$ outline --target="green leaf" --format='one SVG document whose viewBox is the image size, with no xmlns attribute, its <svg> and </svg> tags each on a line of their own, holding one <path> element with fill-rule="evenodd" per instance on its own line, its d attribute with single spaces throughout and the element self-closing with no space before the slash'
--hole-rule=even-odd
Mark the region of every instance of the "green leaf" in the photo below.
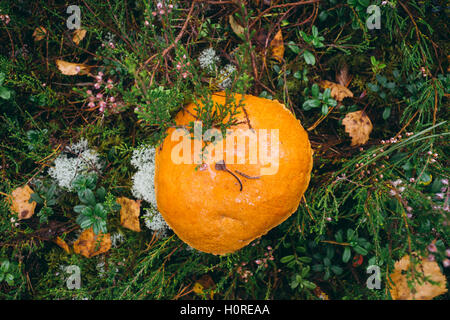
<svg viewBox="0 0 450 320">
<path fill-rule="evenodd" d="M 347 246 L 346 248 L 345 246 L 344 252 L 342 257 L 342 261 L 345 263 L 346 263 L 350 260 L 351 256 L 351 249 Z"/>
<path fill-rule="evenodd" d="M 306 100 L 303 104 L 303 108 L 306 110 L 310 110 L 312 108 L 320 107 L 321 103 L 319 100 L 315 99 L 308 99 L 310 100 Z"/>
<path fill-rule="evenodd" d="M 390 107 L 386 107 L 384 110 L 383 114 L 382 115 L 383 119 L 386 120 L 390 117 L 391 112 L 391 108 Z"/>
<path fill-rule="evenodd" d="M 368 251 L 362 247 L 358 245 L 357 245 L 353 248 L 355 252 L 359 254 L 364 255 L 364 256 L 368 254 Z"/>
<path fill-rule="evenodd" d="M 1 271 L 4 272 L 8 271 L 10 264 L 11 263 L 7 260 L 3 260 L 3 261 L 0 268 Z"/>
<path fill-rule="evenodd" d="M 86 207 L 85 205 L 77 205 L 74 207 L 74 211 L 77 213 L 82 213 L 83 211 Z"/>
<path fill-rule="evenodd" d="M 294 256 L 292 255 L 287 255 L 289 256 L 285 256 L 280 259 L 280 262 L 283 263 L 287 263 L 293 260 L 294 258 Z"/>
<path fill-rule="evenodd" d="M 0 85 L 2 85 L 4 81 L 6 76 L 5 77 L 5 73 L 1 72 L 0 73 Z"/>
<path fill-rule="evenodd" d="M 332 270 L 334 274 L 339 275 L 341 275 L 343 271 L 343 269 L 341 267 L 337 266 L 331 266 L 331 270 Z"/>
<path fill-rule="evenodd" d="M 14 283 L 14 276 L 11 274 L 7 274 L 5 278 L 5 280 L 8 284 L 8 285 L 12 286 Z"/>
<path fill-rule="evenodd" d="M 92 190 L 90 189 L 86 189 L 84 192 L 83 197 L 87 204 L 92 205 L 90 206 L 94 206 L 96 205 L 96 201 L 95 196 Z"/>
<path fill-rule="evenodd" d="M 315 98 L 317 98 L 319 94 L 319 87 L 316 83 L 312 85 L 311 90 L 312 96 Z"/>
<path fill-rule="evenodd" d="M 315 65 L 315 61 L 316 63 L 315 57 L 310 51 L 306 50 L 305 50 L 303 54 L 303 56 L 305 60 L 306 63 L 311 65 Z"/>
<path fill-rule="evenodd" d="M 287 45 L 290 50 L 292 50 L 295 54 L 299 54 L 301 51 L 299 47 L 292 41 L 290 41 Z"/>
<path fill-rule="evenodd" d="M 6 100 L 9 100 L 11 97 L 11 91 L 8 89 L 4 87 L 1 87 L 0 85 L 0 98 L 2 98 Z"/>
<path fill-rule="evenodd" d="M 370 4 L 370 0 L 358 0 L 358 2 L 361 6 L 366 7 L 368 7 Z"/>
</svg>

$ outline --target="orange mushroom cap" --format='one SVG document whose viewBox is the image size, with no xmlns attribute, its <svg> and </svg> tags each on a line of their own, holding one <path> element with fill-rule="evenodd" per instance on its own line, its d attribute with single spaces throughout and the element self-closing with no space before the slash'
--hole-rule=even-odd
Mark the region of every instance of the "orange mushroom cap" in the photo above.
<svg viewBox="0 0 450 320">
<path fill-rule="evenodd" d="M 169 128 L 167 136 L 155 155 L 155 190 L 158 209 L 170 227 L 184 242 L 201 251 L 214 254 L 224 254 L 233 252 L 245 246 L 284 221 L 297 210 L 301 198 L 308 186 L 313 163 L 312 158 L 313 152 L 306 132 L 292 113 L 279 102 L 249 95 L 234 94 L 235 103 L 241 101 L 244 109 L 237 116 L 237 124 L 231 128 L 237 138 L 233 146 L 236 155 L 236 143 L 247 134 L 247 141 L 245 145 L 245 154 L 237 152 L 236 161 L 227 161 L 226 136 L 223 141 L 224 146 L 223 159 L 225 163 L 214 160 L 215 152 L 210 152 L 214 146 L 211 142 L 207 148 L 209 152 L 204 156 L 204 163 L 174 163 L 174 150 L 180 147 L 181 140 L 174 140 L 172 136 L 176 128 Z M 249 131 L 255 133 L 259 143 L 266 140 L 269 146 L 266 151 L 275 153 L 274 144 L 278 142 L 278 158 L 271 159 L 278 164 L 263 162 L 259 152 L 257 161 L 252 161 Z M 177 114 L 175 121 L 178 126 L 187 126 L 191 121 L 195 121 L 196 105 L 192 103 Z M 225 104 L 225 92 L 218 92 L 211 97 L 215 104 Z M 194 159 L 196 150 L 192 146 L 190 158 Z M 278 133 L 278 141 L 272 135 L 272 131 Z M 189 144 L 194 145 L 193 138 Z M 258 143 L 258 152 L 261 147 Z"/>
</svg>

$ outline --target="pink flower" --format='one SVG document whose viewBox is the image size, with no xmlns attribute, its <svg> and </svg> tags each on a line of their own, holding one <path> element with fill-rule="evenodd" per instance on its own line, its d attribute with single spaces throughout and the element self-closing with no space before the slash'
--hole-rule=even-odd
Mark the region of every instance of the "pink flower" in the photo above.
<svg viewBox="0 0 450 320">
<path fill-rule="evenodd" d="M 446 249 L 446 256 L 449 257 L 450 257 L 450 249 Z"/>
<path fill-rule="evenodd" d="M 100 89 L 100 85 L 101 87 L 100 83 L 95 83 L 94 86 L 95 89 Z"/>
<path fill-rule="evenodd" d="M 92 95 L 92 91 L 91 90 L 87 90 L 86 92 L 88 95 Z"/>
<path fill-rule="evenodd" d="M 182 73 L 182 76 L 184 79 L 187 78 L 188 75 L 187 72 L 183 72 L 185 73 Z"/>
<path fill-rule="evenodd" d="M 115 100 L 115 99 L 112 95 L 109 99 L 110 102 L 114 102 Z"/>
<path fill-rule="evenodd" d="M 95 107 L 95 103 L 91 101 L 90 103 L 89 101 L 88 107 L 92 108 Z"/>
<path fill-rule="evenodd" d="M 149 26 L 150 22 L 149 24 L 149 21 L 146 20 L 144 23 L 145 26 Z"/>
<path fill-rule="evenodd" d="M 163 7 L 162 3 L 160 2 L 157 3 L 157 8 L 160 9 Z"/>
<path fill-rule="evenodd" d="M 447 259 L 443 260 L 443 266 L 446 268 L 450 266 L 450 259 Z"/>
<path fill-rule="evenodd" d="M 99 93 L 97 93 L 96 98 L 99 99 L 103 98 L 103 94 Z"/>
<path fill-rule="evenodd" d="M 166 12 L 164 10 L 160 10 L 159 13 L 161 15 L 162 15 Z"/>
<path fill-rule="evenodd" d="M 428 250 L 429 251 L 435 253 L 433 252 L 437 252 L 437 248 L 435 244 L 434 243 L 430 243 L 427 248 Z"/>
<path fill-rule="evenodd" d="M 428 260 L 431 261 L 435 261 L 435 256 L 431 254 L 428 256 Z"/>
<path fill-rule="evenodd" d="M 255 263 L 259 265 L 260 264 L 263 262 L 259 259 L 258 259 L 254 261 L 256 262 Z"/>
</svg>

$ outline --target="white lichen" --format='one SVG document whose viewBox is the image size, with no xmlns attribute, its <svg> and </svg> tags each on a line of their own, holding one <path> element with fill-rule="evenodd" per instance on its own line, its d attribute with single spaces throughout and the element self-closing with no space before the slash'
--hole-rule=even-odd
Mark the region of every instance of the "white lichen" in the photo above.
<svg viewBox="0 0 450 320">
<path fill-rule="evenodd" d="M 72 191 L 72 183 L 78 175 L 85 174 L 91 171 L 100 171 L 102 167 L 99 155 L 96 151 L 89 149 L 87 141 L 83 139 L 76 143 L 71 145 L 55 159 L 53 167 L 50 168 L 48 172 L 51 177 L 56 180 L 57 184 L 62 188 Z"/>
<path fill-rule="evenodd" d="M 161 214 L 156 210 L 145 209 L 146 213 L 143 216 L 144 222 L 146 227 L 154 232 L 155 232 L 161 237 L 166 237 L 170 228 L 165 221 Z"/>
<path fill-rule="evenodd" d="M 220 72 L 219 78 L 221 81 L 219 85 L 223 88 L 230 88 L 233 82 L 233 73 L 237 72 L 236 71 L 235 65 L 227 64 Z"/>
<path fill-rule="evenodd" d="M 154 164 L 155 149 L 151 147 L 141 147 L 141 148 L 134 150 L 131 161 L 131 164 L 139 170 L 134 174 L 133 179 L 133 185 L 131 190 L 133 195 L 136 199 L 143 200 L 149 203 L 156 208 L 156 197 L 154 187 L 155 163 Z"/>
<path fill-rule="evenodd" d="M 151 209 L 145 209 L 147 213 L 142 216 L 146 227 L 151 230 L 158 233 L 160 236 L 165 237 L 170 228 L 164 220 L 161 214 L 157 210 L 156 196 L 154 184 L 155 168 L 155 155 L 156 151 L 155 148 L 149 146 L 145 146 L 133 151 L 133 154 L 130 162 L 138 171 L 132 176 L 133 183 L 131 191 L 133 195 L 136 199 L 145 201 L 151 205 Z"/>
<path fill-rule="evenodd" d="M 199 62 L 201 68 L 208 71 L 214 71 L 216 67 L 215 66 L 220 60 L 218 56 L 216 55 L 216 51 L 212 48 L 207 48 L 201 52 L 198 58 Z"/>
</svg>

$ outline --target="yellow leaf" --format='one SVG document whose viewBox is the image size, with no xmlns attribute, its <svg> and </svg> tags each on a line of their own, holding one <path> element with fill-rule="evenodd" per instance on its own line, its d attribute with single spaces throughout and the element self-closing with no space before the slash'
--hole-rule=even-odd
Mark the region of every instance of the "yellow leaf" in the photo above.
<svg viewBox="0 0 450 320">
<path fill-rule="evenodd" d="M 109 233 L 105 234 L 101 233 L 95 235 L 92 228 L 90 228 L 83 231 L 78 240 L 73 244 L 73 248 L 75 253 L 80 254 L 88 258 L 104 253 L 110 250 L 111 246 L 111 239 Z"/>
<path fill-rule="evenodd" d="M 193 290 L 196 294 L 202 295 L 203 294 L 203 290 L 204 288 L 200 283 L 196 282 L 194 285 Z"/>
<path fill-rule="evenodd" d="M 320 85 L 325 89 L 330 88 L 331 90 L 331 97 L 336 100 L 341 102 L 344 98 L 349 97 L 353 97 L 353 93 L 343 85 L 335 83 L 330 81 L 325 80 L 320 83 Z"/>
<path fill-rule="evenodd" d="M 211 277 L 208 275 L 203 275 L 194 285 L 193 290 L 196 294 L 201 295 L 203 295 L 205 290 L 210 290 L 210 299 L 213 299 L 214 295 L 214 292 L 215 284 Z"/>
<path fill-rule="evenodd" d="M 365 144 L 369 140 L 369 136 L 373 128 L 373 126 L 368 116 L 362 110 L 354 112 L 348 113 L 342 121 L 342 123 L 345 127 L 345 131 L 349 134 L 352 139 L 351 145 L 353 146 Z"/>
<path fill-rule="evenodd" d="M 40 41 L 44 39 L 47 33 L 47 31 L 44 27 L 40 26 L 35 29 L 32 36 L 33 36 L 35 42 Z"/>
<path fill-rule="evenodd" d="M 21 187 L 14 189 L 9 197 L 11 206 L 10 207 L 12 212 L 18 215 L 18 220 L 27 219 L 31 218 L 33 216 L 35 208 L 37 204 L 35 201 L 29 203 L 29 200 L 33 191 L 28 185 L 23 186 L 25 187 Z"/>
<path fill-rule="evenodd" d="M 72 40 L 74 43 L 78 45 L 84 38 L 87 32 L 85 29 L 76 29 L 74 32 Z"/>
<path fill-rule="evenodd" d="M 229 17 L 229 22 L 232 29 L 238 36 L 243 36 L 244 34 L 244 27 L 243 27 L 239 24 L 237 22 L 231 14 Z"/>
<path fill-rule="evenodd" d="M 396 262 L 394 272 L 390 275 L 391 281 L 388 278 L 389 289 L 393 300 L 430 300 L 437 296 L 438 296 L 447 292 L 446 285 L 447 281 L 446 277 L 442 274 L 438 264 L 434 261 L 430 261 L 426 258 L 419 258 L 419 262 L 416 264 L 414 274 L 411 278 L 408 279 L 406 271 L 411 269 L 410 255 L 406 255 L 400 260 Z M 412 280 L 413 282 L 414 290 L 411 290 L 408 285 L 408 280 Z M 437 284 L 433 284 L 429 281 L 425 281 L 424 277 L 425 277 Z"/>
<path fill-rule="evenodd" d="M 62 238 L 58 237 L 53 241 L 57 244 L 57 245 L 64 249 L 69 255 L 70 253 L 70 249 L 68 245 Z"/>
<path fill-rule="evenodd" d="M 116 199 L 117 203 L 121 205 L 120 214 L 121 225 L 129 229 L 137 232 L 141 231 L 139 222 L 140 208 L 140 201 L 131 200 L 125 197 L 121 197 Z"/>
<path fill-rule="evenodd" d="M 270 46 L 272 54 L 272 58 L 279 62 L 280 64 L 283 60 L 284 53 L 285 49 L 284 46 L 282 33 L 281 28 L 277 33 L 273 39 L 270 44 Z"/>
<path fill-rule="evenodd" d="M 61 73 L 65 75 L 83 75 L 88 73 L 91 67 L 87 65 L 83 64 L 74 63 L 68 62 L 61 60 L 56 60 L 56 64 Z"/>
</svg>

